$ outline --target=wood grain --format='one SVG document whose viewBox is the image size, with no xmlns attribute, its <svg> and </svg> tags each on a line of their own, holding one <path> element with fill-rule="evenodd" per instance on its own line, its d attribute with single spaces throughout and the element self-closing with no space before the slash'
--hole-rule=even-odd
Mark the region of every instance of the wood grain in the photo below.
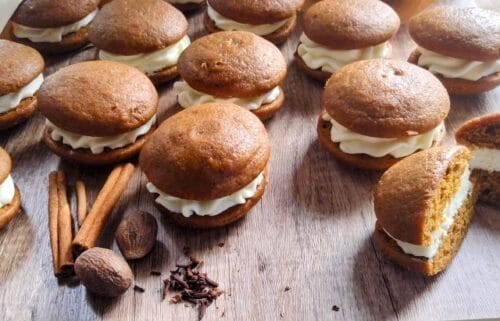
<svg viewBox="0 0 500 321">
<path fill-rule="evenodd" d="M 168 224 L 154 207 L 152 197 L 145 191 L 145 176 L 137 170 L 104 232 L 98 244 L 118 251 L 112 234 L 126 210 L 140 209 L 153 213 L 160 221 L 157 245 L 152 254 L 141 260 L 130 262 L 137 284 L 145 289 L 144 294 L 130 290 L 117 300 L 106 300 L 89 295 L 79 284 L 58 284 L 52 273 L 47 214 L 48 172 L 58 169 L 66 171 L 70 184 L 81 178 L 87 185 L 89 204 L 93 202 L 110 169 L 77 166 L 61 161 L 40 142 L 44 123 L 43 117 L 39 114 L 25 124 L 0 134 L 0 145 L 8 150 L 14 161 L 13 176 L 22 193 L 24 212 L 0 233 L 0 320 L 196 320 L 197 314 L 193 308 L 161 301 L 162 281 L 184 247 L 189 246 L 195 255 L 206 261 L 205 270 L 226 292 L 208 309 L 206 320 L 434 320 L 496 317 L 500 315 L 500 258 L 498 249 L 500 244 L 500 212 L 480 205 L 461 250 L 445 272 L 435 278 L 424 278 L 395 267 L 374 250 L 372 236 L 375 221 L 372 202 L 372 190 L 380 175 L 343 167 L 323 150 L 317 142 L 315 126 L 321 107 L 322 84 L 306 78 L 297 68 L 292 59 L 301 29 L 280 47 L 289 62 L 289 72 L 284 86 L 287 97 L 285 108 L 266 124 L 273 142 L 270 184 L 262 200 L 244 220 L 226 228 L 209 231 L 188 231 Z M 486 94 L 452 99 L 452 110 L 446 122 L 448 131 L 447 144 L 455 143 L 451 135 L 460 123 L 474 116 L 493 111 L 499 111 L 500 89 Z M 94 57 L 94 49 L 90 48 L 74 54 L 47 60 L 46 76 L 66 65 Z M 175 105 L 175 95 L 169 84 L 158 89 L 161 94 L 159 117 L 160 121 L 179 110 Z M 393 41 L 396 57 L 404 60 L 414 46 L 404 26 Z M 200 13 L 189 17 L 191 23 L 190 34 L 195 39 L 203 34 Z M 163 277 L 149 275 L 151 270 L 163 271 Z M 70 186 L 71 200 L 76 205 L 74 189 Z M 337 312 L 332 310 L 333 304 L 341 308 Z"/>
</svg>

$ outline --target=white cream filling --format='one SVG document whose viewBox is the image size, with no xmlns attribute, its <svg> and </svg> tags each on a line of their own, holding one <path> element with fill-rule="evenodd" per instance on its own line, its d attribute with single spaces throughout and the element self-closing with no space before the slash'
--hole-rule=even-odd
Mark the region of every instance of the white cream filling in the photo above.
<svg viewBox="0 0 500 321">
<path fill-rule="evenodd" d="M 208 15 L 215 24 L 217 28 L 228 31 L 233 31 L 233 30 L 250 32 L 260 36 L 268 35 L 274 32 L 280 28 L 285 25 L 288 19 L 283 20 L 275 23 L 269 24 L 252 25 L 238 22 L 223 16 L 212 8 L 208 3 L 207 6 L 207 11 Z"/>
<path fill-rule="evenodd" d="M 193 3 L 197 3 L 197 4 L 201 3 L 206 0 L 167 0 L 167 2 L 177 4 L 182 4 Z"/>
<path fill-rule="evenodd" d="M 38 90 L 42 84 L 44 79 L 42 72 L 40 75 L 39 75 L 28 84 L 15 92 L 0 96 L 0 114 L 5 113 L 15 108 L 23 99 L 34 96 L 34 95 Z"/>
<path fill-rule="evenodd" d="M 12 201 L 15 195 L 15 186 L 12 177 L 9 175 L 0 185 L 0 208 L 10 204 Z"/>
<path fill-rule="evenodd" d="M 252 198 L 255 194 L 259 185 L 261 184 L 264 178 L 264 174 L 260 173 L 253 181 L 241 189 L 227 196 L 212 200 L 206 201 L 200 201 L 184 199 L 169 195 L 163 192 L 150 182 L 145 186 L 150 193 L 159 194 L 155 201 L 170 211 L 176 213 L 180 213 L 185 217 L 189 217 L 193 215 L 204 216 L 215 216 L 236 205 L 243 204 L 245 203 L 247 199 Z"/>
<path fill-rule="evenodd" d="M 339 143 L 339 147 L 344 153 L 351 154 L 366 154 L 373 157 L 382 157 L 388 155 L 398 158 L 407 156 L 419 150 L 427 149 L 431 147 L 435 140 L 437 140 L 445 123 L 441 123 L 436 127 L 425 133 L 417 135 L 400 138 L 380 138 L 363 135 L 352 131 L 338 123 L 329 115 L 324 113 L 322 119 L 331 123 L 331 138 L 332 142 Z"/>
<path fill-rule="evenodd" d="M 474 147 L 470 150 L 472 150 L 472 158 L 469 163 L 469 166 L 473 169 L 478 169 L 487 171 L 492 172 L 496 171 L 500 172 L 500 150 L 496 149 L 478 147 Z"/>
<path fill-rule="evenodd" d="M 446 236 L 449 229 L 453 224 L 456 216 L 469 195 L 470 191 L 472 190 L 473 186 L 469 179 L 470 175 L 470 169 L 467 167 L 462 175 L 460 179 L 460 184 L 459 188 L 445 208 L 443 212 L 443 221 L 436 231 L 431 232 L 432 238 L 432 243 L 428 246 L 418 245 L 402 241 L 394 237 L 384 229 L 385 233 L 390 237 L 395 240 L 398 245 L 405 253 L 420 257 L 425 257 L 432 260 L 438 251 L 444 237 Z"/>
<path fill-rule="evenodd" d="M 67 35 L 71 33 L 76 32 L 82 28 L 90 24 L 96 15 L 98 11 L 97 9 L 80 20 L 71 24 L 59 27 L 49 28 L 34 28 L 15 23 L 12 23 L 12 30 L 14 35 L 18 38 L 26 38 L 33 42 L 45 42 L 54 43 L 61 42 L 63 36 Z"/>
<path fill-rule="evenodd" d="M 488 76 L 500 71 L 500 60 L 486 61 L 472 61 L 445 56 L 435 52 L 419 47 L 416 49 L 420 54 L 418 61 L 418 65 L 425 67 L 431 72 L 435 74 L 440 74 L 448 78 L 458 78 L 472 81 L 476 81 L 483 77 Z"/>
<path fill-rule="evenodd" d="M 309 68 L 314 70 L 319 69 L 323 71 L 332 73 L 344 66 L 355 61 L 362 60 L 387 57 L 390 52 L 390 47 L 387 41 L 375 46 L 364 48 L 348 50 L 335 50 L 324 46 L 313 41 L 303 32 L 300 38 L 300 44 L 298 48 L 298 54 Z"/>
<path fill-rule="evenodd" d="M 281 90 L 279 86 L 276 87 L 264 94 L 259 96 L 247 98 L 238 98 L 234 97 L 230 98 L 219 98 L 196 90 L 190 86 L 187 82 L 182 80 L 174 83 L 174 88 L 177 94 L 179 105 L 185 108 L 204 103 L 213 102 L 231 102 L 249 110 L 254 110 L 258 109 L 264 105 L 274 102 L 280 96 Z"/>
<path fill-rule="evenodd" d="M 105 148 L 114 149 L 120 148 L 134 143 L 137 139 L 139 137 L 149 132 L 156 121 L 156 116 L 153 116 L 148 122 L 132 131 L 120 135 L 100 137 L 88 136 L 78 134 L 67 131 L 56 126 L 48 120 L 46 121 L 46 125 L 51 131 L 51 138 L 56 141 L 62 141 L 62 143 L 70 146 L 74 149 L 84 148 L 86 149 L 90 149 L 93 154 L 98 154 L 103 152 Z"/>
<path fill-rule="evenodd" d="M 162 69 L 176 65 L 180 55 L 190 44 L 190 38 L 186 35 L 176 43 L 163 49 L 160 49 L 150 53 L 145 53 L 133 55 L 120 55 L 107 52 L 103 50 L 99 50 L 99 59 L 104 60 L 110 60 L 126 64 L 136 68 L 147 74 L 151 74 Z"/>
</svg>

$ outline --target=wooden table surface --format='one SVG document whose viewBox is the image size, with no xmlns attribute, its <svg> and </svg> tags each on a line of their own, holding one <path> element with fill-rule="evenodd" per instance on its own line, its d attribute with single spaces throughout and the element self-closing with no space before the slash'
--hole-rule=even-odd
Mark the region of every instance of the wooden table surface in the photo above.
<svg viewBox="0 0 500 321">
<path fill-rule="evenodd" d="M 64 163 L 40 142 L 44 125 L 44 118 L 39 113 L 25 124 L 1 134 L 0 143 L 12 156 L 14 163 L 13 176 L 22 193 L 24 212 L 14 219 L 6 229 L 0 231 L 0 320 L 197 320 L 196 310 L 189 306 L 161 301 L 162 282 L 185 246 L 190 247 L 194 255 L 205 260 L 205 272 L 220 283 L 225 292 L 208 310 L 206 320 L 450 320 L 500 316 L 500 214 L 498 210 L 479 205 L 461 249 L 447 270 L 436 277 L 428 278 L 400 269 L 384 259 L 375 249 L 372 235 L 375 221 L 372 192 L 380 174 L 351 169 L 340 164 L 318 145 L 315 128 L 321 105 L 322 85 L 308 78 L 298 70 L 292 59 L 301 31 L 300 27 L 281 48 L 289 63 L 288 75 L 285 82 L 286 106 L 266 124 L 274 145 L 270 165 L 270 184 L 261 202 L 241 221 L 229 227 L 208 231 L 190 231 L 168 224 L 154 207 L 152 198 L 145 189 L 145 176 L 137 169 L 98 244 L 118 251 L 113 239 L 114 230 L 126 210 L 141 209 L 153 213 L 159 221 L 158 243 L 153 253 L 141 260 L 130 263 L 137 284 L 145 289 L 144 293 L 130 291 L 116 300 L 106 300 L 89 295 L 82 285 L 60 283 L 53 277 L 47 223 L 48 173 L 59 168 L 68 173 L 70 185 L 79 177 L 88 184 L 89 197 L 92 201 L 111 168 L 92 168 Z M 452 99 L 452 108 L 446 123 L 448 132 L 447 143 L 454 144 L 453 133 L 459 124 L 471 117 L 499 110 L 500 88 L 486 94 Z M 91 48 L 75 54 L 47 60 L 46 76 L 66 65 L 93 58 L 95 51 Z M 175 94 L 169 84 L 161 88 L 159 119 L 164 119 L 178 110 Z M 395 58 L 405 59 L 414 45 L 409 38 L 406 27 L 402 28 L 393 42 Z M 190 16 L 190 37 L 197 38 L 203 35 L 200 13 Z M 149 275 L 151 270 L 163 271 L 162 277 Z M 338 311 L 331 310 L 334 305 L 339 307 Z"/>
</svg>

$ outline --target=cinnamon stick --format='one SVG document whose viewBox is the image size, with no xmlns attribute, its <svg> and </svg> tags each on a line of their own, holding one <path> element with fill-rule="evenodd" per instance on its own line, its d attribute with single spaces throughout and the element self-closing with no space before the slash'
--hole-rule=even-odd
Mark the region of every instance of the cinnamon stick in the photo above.
<svg viewBox="0 0 500 321">
<path fill-rule="evenodd" d="M 83 181 L 78 180 L 75 184 L 76 193 L 77 205 L 77 214 L 78 226 L 80 227 L 82 226 L 86 216 L 87 212 L 87 206 L 86 189 L 85 185 Z"/>
<path fill-rule="evenodd" d="M 60 274 L 59 265 L 58 227 L 58 217 L 59 209 L 58 200 L 57 177 L 57 172 L 51 172 L 49 175 L 49 208 L 48 206 L 49 215 L 48 219 L 49 223 L 49 232 L 51 248 L 52 256 L 53 269 L 54 275 L 58 276 Z"/>
<path fill-rule="evenodd" d="M 113 169 L 96 199 L 82 226 L 76 236 L 72 244 L 73 253 L 77 256 L 89 248 L 94 247 L 114 207 L 120 198 L 128 183 L 134 171 L 134 165 L 129 163 L 117 166 Z"/>
<path fill-rule="evenodd" d="M 59 276 L 67 276 L 73 274 L 74 270 L 73 271 L 74 262 L 71 245 L 72 241 L 72 218 L 67 196 L 65 173 L 59 171 L 57 174 L 58 209 L 58 251 L 59 249 L 58 260 Z"/>
</svg>

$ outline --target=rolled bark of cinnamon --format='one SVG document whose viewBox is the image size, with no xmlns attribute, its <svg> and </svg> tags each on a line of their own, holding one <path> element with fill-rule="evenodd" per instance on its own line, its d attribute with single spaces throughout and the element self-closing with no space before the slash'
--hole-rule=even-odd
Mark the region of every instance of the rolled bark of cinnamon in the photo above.
<svg viewBox="0 0 500 321">
<path fill-rule="evenodd" d="M 72 243 L 72 218 L 67 196 L 65 173 L 59 171 L 57 177 L 57 186 L 59 198 L 58 199 L 58 236 L 59 252 L 58 257 L 59 275 L 63 277 L 74 274 L 74 262 L 71 245 Z"/>
<path fill-rule="evenodd" d="M 78 226 L 80 227 L 82 226 L 87 214 L 87 206 L 86 189 L 85 185 L 83 181 L 78 180 L 75 184 L 77 203 L 77 212 Z"/>
<path fill-rule="evenodd" d="M 90 248 L 95 246 L 98 239 L 108 219 L 126 187 L 135 169 L 134 165 L 129 163 L 118 166 L 113 169 L 103 187 L 99 193 L 90 211 L 72 243 L 72 247 L 75 257 Z"/>
<path fill-rule="evenodd" d="M 57 172 L 51 172 L 49 175 L 49 209 L 48 207 L 49 215 L 48 219 L 49 223 L 49 232 L 51 248 L 54 275 L 58 276 L 60 274 L 59 265 L 58 227 L 58 213 L 59 213 L 57 181 Z"/>
</svg>

